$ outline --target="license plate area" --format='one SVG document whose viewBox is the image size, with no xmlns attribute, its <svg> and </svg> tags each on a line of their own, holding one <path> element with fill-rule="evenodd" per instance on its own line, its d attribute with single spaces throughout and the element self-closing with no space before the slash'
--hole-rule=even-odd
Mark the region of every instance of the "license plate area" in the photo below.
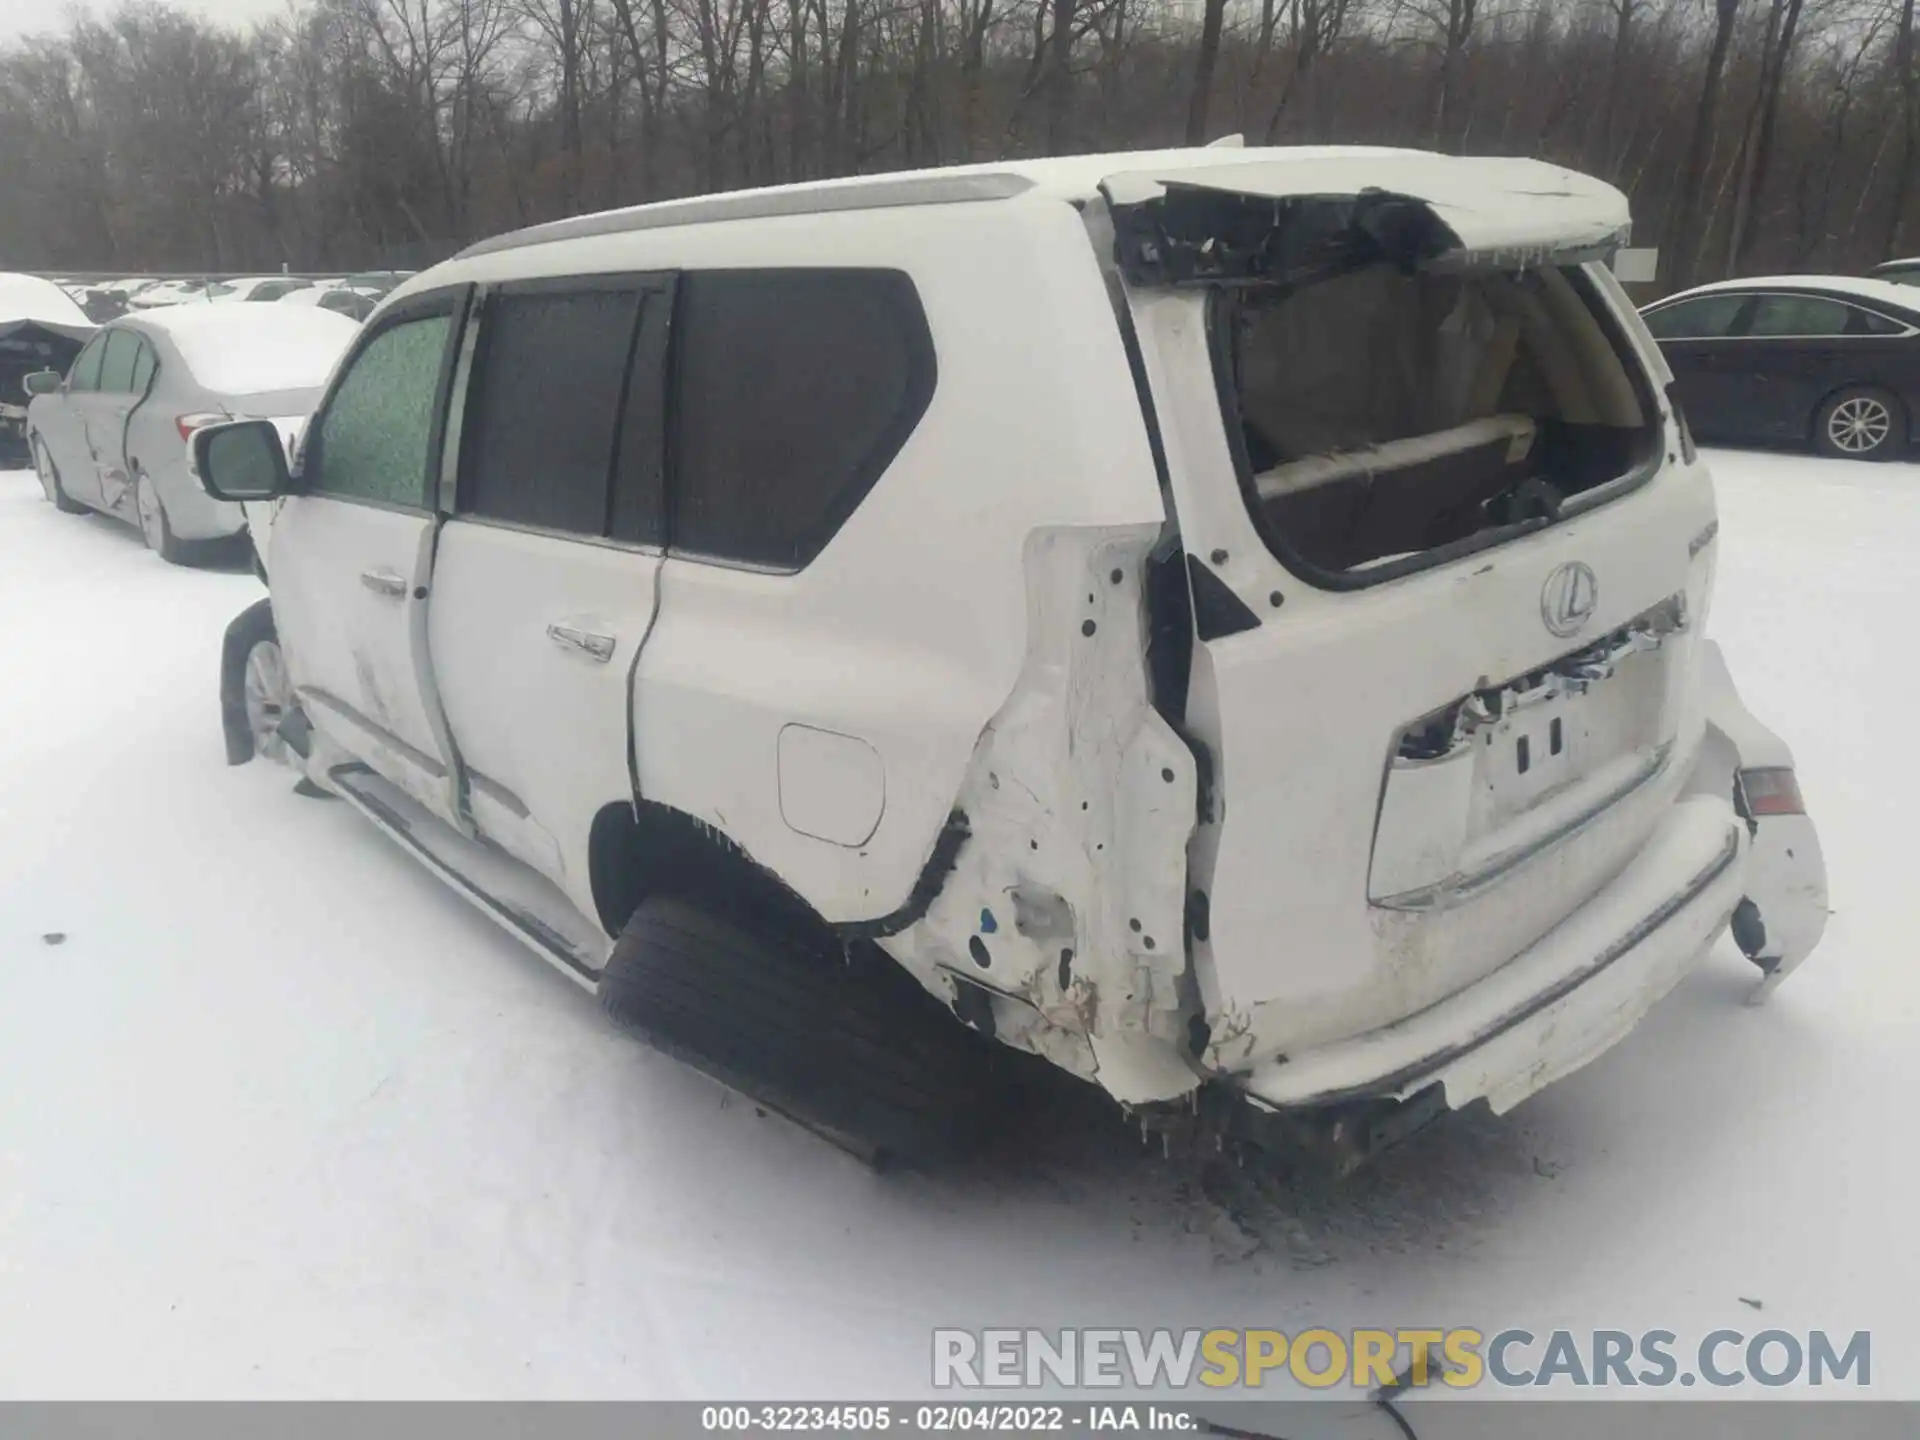
<svg viewBox="0 0 1920 1440">
<path fill-rule="evenodd" d="M 1461 876 L 1512 847 L 1534 830 L 1551 831 L 1548 819 L 1556 808 L 1581 796 L 1614 793 L 1621 773 L 1662 752 L 1672 725 L 1670 698 L 1677 655 L 1667 643 L 1686 629 L 1684 601 L 1676 595 L 1598 642 L 1506 683 L 1474 692 L 1403 730 L 1385 779 L 1369 879 L 1369 899 L 1386 904 Z"/>
</svg>

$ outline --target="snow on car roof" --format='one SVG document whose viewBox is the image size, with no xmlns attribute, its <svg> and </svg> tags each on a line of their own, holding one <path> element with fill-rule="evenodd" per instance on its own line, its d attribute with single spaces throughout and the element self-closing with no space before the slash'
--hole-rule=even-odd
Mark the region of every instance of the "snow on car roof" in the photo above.
<svg viewBox="0 0 1920 1440">
<path fill-rule="evenodd" d="M 50 281 L 35 276 L 13 273 L 0 273 L 0 321 L 25 320 L 59 326 L 93 328 L 94 323 L 71 297 Z"/>
<path fill-rule="evenodd" d="M 207 305 L 174 307 L 141 313 L 120 322 L 166 335 L 199 385 L 217 393 L 238 395 L 319 387 L 360 330 L 359 324 L 342 315 L 304 307 Z"/>
<path fill-rule="evenodd" d="M 1894 306 L 1910 313 L 1918 308 L 1913 287 L 1867 277 L 1834 275 L 1809 275 L 1804 274 L 1735 279 L 1703 285 L 1666 297 L 1647 308 L 1663 307 L 1684 298 L 1730 291 L 1765 290 L 1807 290 L 1847 296 L 1882 306 Z"/>
</svg>

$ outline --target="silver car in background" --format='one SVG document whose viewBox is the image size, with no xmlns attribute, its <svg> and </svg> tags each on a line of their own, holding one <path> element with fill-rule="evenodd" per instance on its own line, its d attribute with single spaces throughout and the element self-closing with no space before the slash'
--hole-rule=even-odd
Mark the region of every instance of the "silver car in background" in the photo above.
<svg viewBox="0 0 1920 1440">
<path fill-rule="evenodd" d="M 186 305 L 132 313 L 100 328 L 63 377 L 50 370 L 28 376 L 28 434 L 32 459 L 49 500 L 68 513 L 97 510 L 136 525 L 149 547 L 169 562 L 186 564 L 244 553 L 245 518 L 239 506 L 210 500 L 189 472 L 186 439 L 201 425 L 237 418 L 274 419 L 285 434 L 316 404 L 326 377 L 359 330 L 357 322 L 327 310 L 276 305 Z"/>
</svg>

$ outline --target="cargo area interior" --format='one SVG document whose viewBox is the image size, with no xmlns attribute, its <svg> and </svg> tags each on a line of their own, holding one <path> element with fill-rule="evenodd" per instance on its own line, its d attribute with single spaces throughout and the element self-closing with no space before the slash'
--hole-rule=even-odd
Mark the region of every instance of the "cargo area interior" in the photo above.
<svg viewBox="0 0 1920 1440">
<path fill-rule="evenodd" d="M 1245 446 L 1248 498 L 1271 546 L 1325 572 L 1365 571 L 1512 525 L 1553 519 L 1567 500 L 1634 472 L 1658 453 L 1658 415 L 1596 311 L 1598 300 L 1577 268 L 1428 270 L 1381 261 L 1303 283 L 1244 286 L 1221 293 L 1223 387 Z"/>
</svg>

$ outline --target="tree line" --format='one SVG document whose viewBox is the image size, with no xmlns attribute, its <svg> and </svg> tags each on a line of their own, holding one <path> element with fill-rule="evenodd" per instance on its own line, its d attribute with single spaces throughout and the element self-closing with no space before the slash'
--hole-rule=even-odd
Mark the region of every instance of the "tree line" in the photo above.
<svg viewBox="0 0 1920 1440">
<path fill-rule="evenodd" d="M 1658 244 L 1667 287 L 1738 273 L 1860 268 L 1920 244 L 1920 57 L 1915 56 L 1915 0 L 292 0 L 285 15 L 242 32 L 148 0 L 0 50 L 0 267 L 20 269 L 350 269 L 424 264 L 484 235 L 585 210 L 737 187 L 958 162 L 1199 142 L 1237 131 L 1251 143 L 1376 143 L 1548 158 L 1608 178 L 1631 197 L 1638 244 Z"/>
</svg>

